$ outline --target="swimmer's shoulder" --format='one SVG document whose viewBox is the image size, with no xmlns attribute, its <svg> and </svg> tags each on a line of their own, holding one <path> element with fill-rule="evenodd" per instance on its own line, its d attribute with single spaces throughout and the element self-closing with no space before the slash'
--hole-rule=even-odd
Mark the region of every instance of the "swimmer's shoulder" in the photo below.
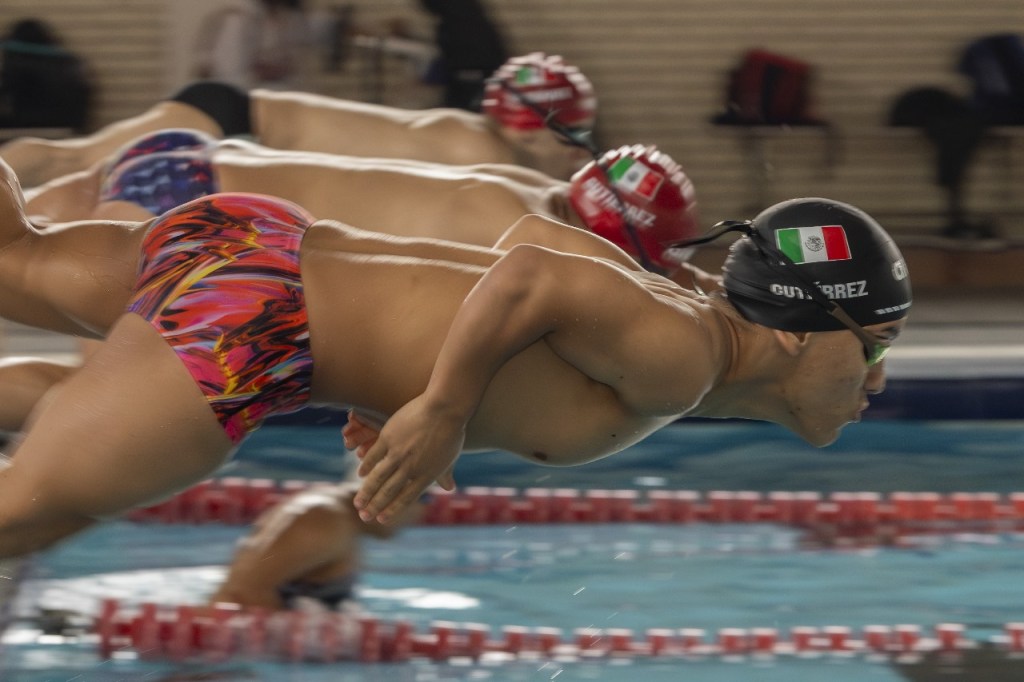
<svg viewBox="0 0 1024 682">
<path fill-rule="evenodd" d="M 514 151 L 501 135 L 497 133 L 489 119 L 480 114 L 456 109 L 434 109 L 417 111 L 417 116 L 408 123 L 408 130 L 419 138 L 427 140 L 434 149 L 429 156 L 434 161 L 456 165 L 493 164 L 514 164 L 517 160 Z"/>
<path fill-rule="evenodd" d="M 279 139 L 291 137 L 301 138 L 319 135 L 349 136 L 354 135 L 373 135 L 391 132 L 412 125 L 420 116 L 419 110 L 409 110 L 377 104 L 331 97 L 315 93 L 258 89 L 250 91 L 254 115 L 262 142 L 272 147 L 282 147 Z M 319 149 L 317 145 L 308 149 Z"/>
<path fill-rule="evenodd" d="M 460 109 L 452 108 L 432 108 L 428 109 L 410 110 L 406 119 L 411 126 L 417 128 L 428 128 L 435 131 L 445 133 L 451 133 L 461 130 L 465 130 L 477 132 L 489 132 L 488 119 L 481 114 Z"/>
<path fill-rule="evenodd" d="M 678 312 L 681 318 L 689 321 L 695 329 L 705 329 L 720 326 L 723 319 L 727 315 L 726 311 L 731 308 L 723 292 L 702 293 L 684 287 L 672 280 L 657 274 L 635 269 L 629 273 L 652 295 L 652 299 L 660 303 L 666 303 Z"/>
</svg>

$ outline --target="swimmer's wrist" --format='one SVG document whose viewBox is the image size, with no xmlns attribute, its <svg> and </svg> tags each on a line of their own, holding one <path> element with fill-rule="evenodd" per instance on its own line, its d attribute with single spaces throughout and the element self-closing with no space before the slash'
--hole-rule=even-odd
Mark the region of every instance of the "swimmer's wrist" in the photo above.
<svg viewBox="0 0 1024 682">
<path fill-rule="evenodd" d="M 429 391 L 423 395 L 424 401 L 424 407 L 435 421 L 442 421 L 463 428 L 472 417 L 480 402 L 467 397 L 460 399 L 454 392 L 446 391 Z"/>
</svg>

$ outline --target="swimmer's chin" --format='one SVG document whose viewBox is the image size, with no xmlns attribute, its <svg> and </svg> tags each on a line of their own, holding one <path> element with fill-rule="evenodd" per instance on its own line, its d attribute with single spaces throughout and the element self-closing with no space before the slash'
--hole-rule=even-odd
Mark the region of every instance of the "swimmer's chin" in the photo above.
<svg viewBox="0 0 1024 682">
<path fill-rule="evenodd" d="M 814 447 L 823 448 L 832 444 L 838 439 L 843 427 L 841 426 L 835 429 L 817 431 L 809 433 L 792 430 L 795 434 Z"/>
</svg>

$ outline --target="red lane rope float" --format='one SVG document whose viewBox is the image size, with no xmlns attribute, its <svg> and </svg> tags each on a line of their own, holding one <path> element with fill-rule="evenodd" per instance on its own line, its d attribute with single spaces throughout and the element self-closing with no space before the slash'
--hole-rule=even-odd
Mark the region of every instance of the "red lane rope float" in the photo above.
<svg viewBox="0 0 1024 682">
<path fill-rule="evenodd" d="M 418 632 L 412 622 L 333 612 L 269 611 L 222 603 L 213 607 L 143 605 L 125 610 L 115 598 L 103 601 L 95 626 L 99 655 L 105 659 L 128 651 L 145 660 L 201 661 L 210 662 L 244 658 L 292 662 L 377 661 L 404 661 L 414 658 L 441 661 L 457 658 L 560 656 L 582 658 L 623 657 L 665 657 L 688 658 L 735 656 L 793 656 L 817 654 L 887 656 L 935 651 L 954 652 L 977 648 L 979 642 L 965 638 L 963 624 L 940 623 L 926 633 L 919 624 L 869 625 L 859 629 L 838 625 L 821 627 L 801 626 L 789 628 L 788 636 L 774 628 L 723 628 L 714 633 L 692 628 L 651 628 L 638 637 L 632 630 L 579 628 L 566 635 L 560 628 L 505 625 L 496 638 L 486 624 L 434 621 L 426 632 Z M 1006 623 L 1001 634 L 990 637 L 990 643 L 1009 653 L 1024 652 L 1024 623 Z"/>
<path fill-rule="evenodd" d="M 837 492 L 826 495 L 814 492 L 693 491 L 689 490 L 591 490 L 532 488 L 468 487 L 456 493 L 437 492 L 427 506 L 422 523 L 439 525 L 458 524 L 599 523 L 632 522 L 675 523 L 774 523 L 804 527 L 824 525 L 855 535 L 887 527 L 900 533 L 925 532 L 1024 530 L 1024 491 L 1007 494 L 956 492 L 945 494 L 930 492 L 894 492 L 886 495 L 870 492 Z M 283 498 L 313 485 L 310 481 L 276 481 L 268 479 L 223 478 L 207 480 L 159 504 L 130 512 L 128 518 L 137 522 L 247 524 Z"/>
</svg>

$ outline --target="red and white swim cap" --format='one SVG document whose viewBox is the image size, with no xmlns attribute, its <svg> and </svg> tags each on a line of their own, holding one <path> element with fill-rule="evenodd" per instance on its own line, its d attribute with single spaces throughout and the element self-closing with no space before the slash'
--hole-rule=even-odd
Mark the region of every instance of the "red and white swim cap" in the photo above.
<svg viewBox="0 0 1024 682">
<path fill-rule="evenodd" d="M 673 243 L 699 236 L 699 229 L 695 191 L 692 183 L 677 163 L 653 146 L 633 145 L 607 151 L 599 160 L 591 162 L 573 176 L 570 182 L 569 195 L 572 206 L 588 228 L 636 257 L 637 250 L 629 233 L 624 217 L 635 230 L 637 239 L 651 262 L 671 270 L 690 258 L 693 248 L 671 248 Z"/>
<path fill-rule="evenodd" d="M 493 73 L 485 88 L 482 110 L 503 126 L 520 130 L 534 130 L 546 127 L 544 117 L 527 103 L 522 101 L 524 97 L 538 109 L 552 116 L 554 120 L 565 126 L 590 125 L 596 114 L 596 99 L 591 82 L 574 66 L 565 63 L 561 56 L 536 52 L 510 59 Z"/>
</svg>

